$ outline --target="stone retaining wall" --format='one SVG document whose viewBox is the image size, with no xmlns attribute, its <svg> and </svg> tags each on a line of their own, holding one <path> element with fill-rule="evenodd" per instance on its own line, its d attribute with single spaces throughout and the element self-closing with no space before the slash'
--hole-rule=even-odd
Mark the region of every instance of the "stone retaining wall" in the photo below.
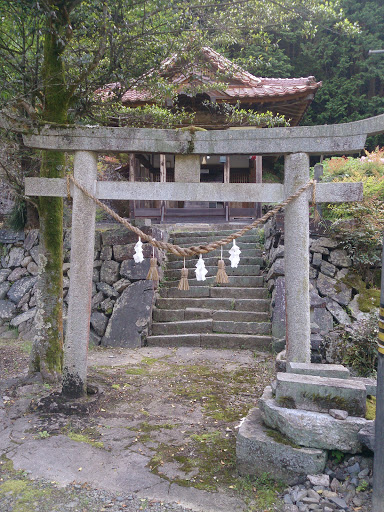
<svg viewBox="0 0 384 512">
<path fill-rule="evenodd" d="M 154 282 L 146 280 L 153 248 L 148 244 L 143 245 L 144 260 L 140 265 L 133 261 L 134 246 L 137 241 L 137 235 L 124 229 L 112 227 L 104 230 L 96 229 L 95 240 L 94 271 L 92 289 L 92 305 L 90 342 L 95 345 L 135 347 L 142 346 L 150 327 L 154 300 Z M 0 333 L 3 338 L 12 337 L 18 334 L 25 339 L 32 339 L 34 332 L 33 322 L 36 310 L 36 300 L 35 293 L 37 284 L 39 255 L 39 235 L 37 230 L 31 230 L 26 234 L 22 232 L 17 233 L 0 229 Z M 71 230 L 66 230 L 64 236 L 63 288 L 64 302 L 64 320 L 67 311 L 70 276 L 70 256 Z M 159 240 L 167 235 L 157 228 L 145 226 L 141 230 Z M 155 256 L 158 261 L 160 274 L 163 253 L 155 248 Z"/>
<path fill-rule="evenodd" d="M 333 329 L 335 324 L 348 325 L 355 321 L 365 317 L 378 306 L 378 297 L 372 297 L 365 284 L 352 268 L 352 262 L 346 251 L 340 247 L 340 242 L 325 235 L 314 234 L 310 235 L 310 290 L 312 362 L 322 362 L 318 351 L 323 340 Z M 271 293 L 272 336 L 277 350 L 283 350 L 285 345 L 285 288 L 284 265 L 284 220 L 283 215 L 278 215 L 265 224 L 265 248 L 269 271 L 266 276 L 268 289 Z"/>
</svg>

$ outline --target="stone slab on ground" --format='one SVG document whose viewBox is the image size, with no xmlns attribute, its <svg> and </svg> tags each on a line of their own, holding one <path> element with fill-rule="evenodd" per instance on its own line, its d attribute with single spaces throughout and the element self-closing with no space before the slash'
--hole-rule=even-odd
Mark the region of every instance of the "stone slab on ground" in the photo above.
<svg viewBox="0 0 384 512">
<path fill-rule="evenodd" d="M 320 473 L 324 470 L 327 459 L 327 451 L 317 449 L 292 447 L 289 443 L 277 442 L 272 436 L 274 431 L 270 432 L 268 428 L 263 425 L 260 410 L 255 408 L 250 411 L 240 427 L 238 432 L 236 448 L 237 467 L 240 474 L 253 476 L 265 473 L 272 474 L 278 479 L 290 485 L 299 481 L 307 475 Z"/>
<path fill-rule="evenodd" d="M 325 364 L 303 363 L 287 362 L 287 372 L 297 374 L 310 375 L 322 377 L 335 378 L 342 378 L 344 379 L 349 378 L 350 374 L 349 370 L 342 365 L 336 364 Z"/>
<path fill-rule="evenodd" d="M 339 409 L 346 410 L 350 415 L 364 417 L 366 410 L 366 390 L 365 385 L 360 382 L 349 379 L 326 378 L 308 375 L 303 375 L 288 373 L 277 373 L 276 399 L 277 403 L 282 406 L 307 410 L 317 412 L 328 412 L 329 409 Z"/>
<path fill-rule="evenodd" d="M 330 450 L 338 450 L 350 453 L 359 453 L 362 449 L 362 445 L 359 439 L 358 434 L 361 429 L 373 423 L 364 418 L 349 416 L 344 420 L 338 420 L 326 413 L 320 413 L 298 409 L 280 408 L 272 396 L 272 389 L 268 386 L 265 390 L 263 396 L 259 401 L 259 407 L 262 413 L 263 420 L 266 425 L 280 432 L 294 443 L 302 446 Z"/>
</svg>

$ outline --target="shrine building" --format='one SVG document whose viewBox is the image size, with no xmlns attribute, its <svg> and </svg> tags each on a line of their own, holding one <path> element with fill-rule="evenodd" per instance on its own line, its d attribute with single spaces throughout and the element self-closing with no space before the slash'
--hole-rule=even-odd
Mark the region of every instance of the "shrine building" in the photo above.
<svg viewBox="0 0 384 512">
<path fill-rule="evenodd" d="M 193 125 L 196 129 L 217 130 L 240 130 L 244 127 L 227 123 L 223 110 L 223 104 L 237 105 L 241 108 L 261 113 L 269 111 L 276 115 L 284 115 L 290 126 L 298 126 L 321 84 L 313 76 L 298 78 L 267 78 L 254 76 L 209 47 L 202 47 L 194 63 L 187 63 L 182 56 L 175 55 L 163 61 L 158 71 L 152 70 L 142 78 L 155 74 L 176 87 L 177 93 L 177 106 L 195 114 Z M 200 155 L 200 163 L 192 163 L 187 157 L 184 162 L 182 156 L 151 154 L 131 154 L 128 163 L 116 169 L 123 178 L 132 181 L 175 182 L 261 183 L 263 171 L 273 166 L 273 157 L 268 157 L 263 159 L 262 155 Z M 150 218 L 156 222 L 199 222 L 203 220 L 213 222 L 236 220 L 247 220 L 261 216 L 261 203 L 173 202 L 161 203 L 153 201 L 136 201 L 130 203 L 129 216 L 133 218 L 141 217 Z M 157 103 L 153 91 L 137 86 L 129 89 L 122 94 L 122 104 L 128 107 L 137 107 Z M 115 83 L 107 85 L 97 92 L 105 97 L 113 95 L 120 84 Z M 165 107 L 174 108 L 174 102 L 170 99 L 165 101 Z M 218 83 L 224 83 L 223 88 L 218 88 Z"/>
</svg>

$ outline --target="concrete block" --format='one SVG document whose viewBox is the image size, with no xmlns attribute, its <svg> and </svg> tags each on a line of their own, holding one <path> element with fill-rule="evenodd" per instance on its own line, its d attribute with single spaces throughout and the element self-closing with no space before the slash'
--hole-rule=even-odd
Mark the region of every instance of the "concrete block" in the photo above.
<svg viewBox="0 0 384 512">
<path fill-rule="evenodd" d="M 329 409 L 340 409 L 345 410 L 352 416 L 365 416 L 366 408 L 366 389 L 364 384 L 353 380 L 348 379 L 328 378 L 309 375 L 302 375 L 290 373 L 278 373 L 277 378 L 276 398 L 278 405 L 287 407 L 303 409 L 308 411 L 323 412 L 328 412 Z"/>
<path fill-rule="evenodd" d="M 271 387 L 267 387 L 262 397 L 259 401 L 259 407 L 262 413 L 262 417 L 264 422 L 267 426 L 280 432 L 292 442 L 298 445 L 314 448 L 330 450 L 338 450 L 350 453 L 359 453 L 362 449 L 362 444 L 358 436 L 360 430 L 373 422 L 360 417 L 349 416 L 343 420 L 336 419 L 329 414 L 325 413 L 320 413 L 298 409 L 292 409 L 280 407 L 274 398 L 273 400 Z"/>
<path fill-rule="evenodd" d="M 267 473 L 275 478 L 284 482 L 289 485 L 293 485 L 309 474 L 323 473 L 327 458 L 327 451 L 317 449 L 296 447 L 280 434 L 264 426 L 262 422 L 260 410 L 256 408 L 251 410 L 239 429 L 236 444 L 236 450 L 237 468 L 240 474 L 253 476 Z"/>
<path fill-rule="evenodd" d="M 349 370 L 345 367 L 341 365 L 335 364 L 314 364 L 298 363 L 288 362 L 287 365 L 287 372 L 291 373 L 307 375 L 312 375 L 321 377 L 336 378 L 348 379 L 350 375 Z"/>
</svg>

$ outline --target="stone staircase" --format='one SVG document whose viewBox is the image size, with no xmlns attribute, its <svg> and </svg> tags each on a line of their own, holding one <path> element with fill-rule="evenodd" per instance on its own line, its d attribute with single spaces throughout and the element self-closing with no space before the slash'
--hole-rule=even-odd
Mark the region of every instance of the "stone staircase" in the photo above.
<svg viewBox="0 0 384 512">
<path fill-rule="evenodd" d="M 236 268 L 231 268 L 228 258 L 229 245 L 223 250 L 229 282 L 225 285 L 216 285 L 215 280 L 220 250 L 213 251 L 203 258 L 208 272 L 206 281 L 196 281 L 194 271 L 197 257 L 186 258 L 186 266 L 189 270 L 189 291 L 181 291 L 177 289 L 180 278 L 180 271 L 183 266 L 183 259 L 169 254 L 163 280 L 160 284 L 159 294 L 153 314 L 152 335 L 147 338 L 147 346 L 187 346 L 213 348 L 238 348 L 266 350 L 271 348 L 270 300 L 261 271 L 263 262 L 259 231 L 253 230 L 236 242 L 241 250 L 240 265 Z M 227 231 L 203 232 L 175 232 L 171 237 L 171 242 L 185 247 L 203 244 L 213 240 L 219 240 L 231 232 Z"/>
</svg>

